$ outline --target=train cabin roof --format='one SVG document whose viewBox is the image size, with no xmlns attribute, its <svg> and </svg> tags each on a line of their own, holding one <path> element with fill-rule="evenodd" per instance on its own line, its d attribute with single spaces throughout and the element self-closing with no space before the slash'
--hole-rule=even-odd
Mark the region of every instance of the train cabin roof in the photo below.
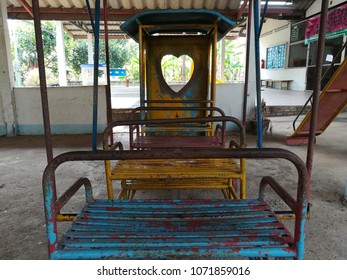
<svg viewBox="0 0 347 280">
<path fill-rule="evenodd" d="M 218 40 L 224 37 L 233 27 L 235 23 L 226 17 L 214 11 L 208 10 L 150 10 L 137 14 L 121 25 L 121 29 L 137 42 L 138 42 L 138 37 L 139 25 L 146 25 L 152 27 L 145 30 L 148 35 L 158 34 L 156 33 L 166 34 L 192 33 L 198 33 L 207 34 L 211 32 L 211 27 L 206 26 L 217 23 L 218 29 Z"/>
</svg>

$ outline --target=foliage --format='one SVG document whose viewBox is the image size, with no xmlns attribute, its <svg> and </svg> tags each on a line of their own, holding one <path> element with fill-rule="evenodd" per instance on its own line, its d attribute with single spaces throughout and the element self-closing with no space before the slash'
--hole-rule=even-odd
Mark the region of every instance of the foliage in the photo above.
<svg viewBox="0 0 347 280">
<path fill-rule="evenodd" d="M 127 44 L 126 40 L 109 40 L 109 50 L 110 68 L 121 68 L 124 66 L 125 62 L 129 60 L 129 54 L 127 50 L 126 45 Z M 67 63 L 71 65 L 71 67 L 76 74 L 80 75 L 81 71 L 80 64 L 88 64 L 88 51 L 87 40 L 83 39 L 75 40 L 75 45 L 71 52 L 71 55 L 67 58 Z M 105 64 L 106 62 L 105 41 L 101 39 L 100 43 L 99 64 Z"/>
<path fill-rule="evenodd" d="M 37 67 L 37 56 L 34 26 L 32 21 L 13 21 L 14 25 L 11 36 L 11 49 L 13 58 L 17 58 L 15 68 L 20 72 L 22 80 L 31 77 L 27 83 L 31 84 L 35 79 L 32 73 L 29 74 L 30 70 Z M 64 40 L 67 68 L 72 70 L 71 76 L 79 77 L 81 72 L 80 64 L 88 64 L 88 49 L 86 40 L 75 40 L 65 32 Z M 57 80 L 58 72 L 56 48 L 56 30 L 55 23 L 50 21 L 41 21 L 45 67 L 49 70 L 51 77 Z M 109 40 L 110 68 L 122 68 L 126 62 L 130 60 L 130 55 L 127 40 Z M 103 39 L 100 42 L 100 63 L 105 63 L 106 59 L 105 50 L 105 43 Z"/>
<path fill-rule="evenodd" d="M 110 68 L 122 68 L 126 62 L 127 61 L 129 60 L 129 54 L 126 48 L 127 42 L 127 40 L 110 40 L 109 43 L 109 52 L 110 64 Z M 101 64 L 106 62 L 105 41 L 101 41 L 100 44 L 100 60 Z"/>
<path fill-rule="evenodd" d="M 37 56 L 34 26 L 32 21 L 16 21 L 16 26 L 14 30 L 12 35 L 13 37 L 12 44 L 13 46 L 15 38 L 16 42 L 17 60 L 19 70 L 20 70 L 22 78 L 23 79 L 26 73 L 32 68 L 37 67 Z M 42 33 L 44 54 L 45 64 L 46 68 L 50 69 L 53 75 L 57 76 L 57 59 L 55 49 L 56 44 L 55 31 L 55 26 L 53 22 L 42 21 L 41 25 L 42 27 Z M 15 56 L 15 48 L 12 46 L 11 49 L 13 52 L 13 56 Z"/>
<path fill-rule="evenodd" d="M 81 71 L 81 69 L 80 65 L 83 64 L 87 64 L 88 62 L 88 50 L 87 41 L 85 40 L 76 40 L 75 43 L 75 47 L 72 49 L 70 54 L 67 59 L 68 63 L 70 63 L 72 69 L 75 74 L 80 75 Z"/>
<path fill-rule="evenodd" d="M 32 21 L 15 21 L 16 25 L 12 32 L 11 48 L 13 56 L 17 58 L 15 61 L 15 67 L 16 73 L 21 72 L 21 79 L 29 78 L 33 80 L 33 73 L 28 73 L 30 69 L 37 67 L 37 57 L 34 26 Z M 139 53 L 138 44 L 131 40 L 109 40 L 110 68 L 127 68 L 127 79 L 132 80 L 139 80 Z M 88 64 L 88 51 L 87 40 L 75 40 L 66 33 L 65 34 L 64 41 L 66 57 L 67 69 L 71 69 L 69 76 L 73 76 L 80 80 L 81 69 L 80 64 Z M 50 71 L 50 78 L 58 80 L 57 58 L 56 51 L 56 39 L 55 22 L 41 21 L 45 66 Z M 236 41 L 225 40 L 226 49 L 225 68 L 225 80 L 238 82 L 244 71 L 244 54 Z M 181 82 L 188 81 L 191 73 L 191 68 L 194 67 L 190 58 L 186 55 L 185 64 L 185 74 L 182 73 L 182 67 L 183 63 L 182 58 L 177 58 L 173 56 L 168 56 L 163 58 L 162 63 L 162 71 L 167 82 Z M 100 50 L 99 63 L 103 65 L 106 61 L 105 48 L 105 41 L 100 39 Z M 217 51 L 217 55 L 220 56 L 220 45 L 218 45 Z M 27 80 L 27 84 L 32 82 Z"/>
<path fill-rule="evenodd" d="M 27 71 L 24 77 L 24 86 L 30 87 L 31 86 L 38 86 L 39 84 L 39 72 L 38 68 L 34 68 Z M 56 79 L 49 68 L 47 68 L 45 69 L 47 84 L 49 85 L 56 84 Z"/>
<path fill-rule="evenodd" d="M 168 83 L 173 82 L 185 82 L 189 81 L 190 76 L 191 72 L 191 68 L 193 67 L 193 63 L 192 59 L 188 55 L 182 56 L 178 58 L 172 55 L 165 55 L 162 59 L 161 64 L 163 76 Z M 183 72 L 183 65 L 185 69 L 184 75 Z"/>
<path fill-rule="evenodd" d="M 128 40 L 127 44 L 126 45 L 126 49 L 128 53 L 128 60 L 124 66 L 124 67 L 127 71 L 127 79 L 135 81 L 137 81 L 140 79 L 140 75 L 139 64 L 140 66 L 139 59 L 139 44 L 132 40 Z"/>
<path fill-rule="evenodd" d="M 226 81 L 239 82 L 242 78 L 244 74 L 244 67 L 245 69 L 244 60 L 244 52 L 245 48 L 244 47 L 240 48 L 240 42 L 237 40 L 225 40 L 225 53 L 226 55 L 224 63 L 224 76 Z M 220 43 L 217 50 L 217 54 L 220 55 L 221 50 Z"/>
</svg>

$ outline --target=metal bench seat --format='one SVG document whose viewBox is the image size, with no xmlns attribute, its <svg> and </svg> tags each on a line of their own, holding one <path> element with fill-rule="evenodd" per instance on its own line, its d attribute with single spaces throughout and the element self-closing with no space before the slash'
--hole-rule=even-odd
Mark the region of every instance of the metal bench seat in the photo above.
<svg viewBox="0 0 347 280">
<path fill-rule="evenodd" d="M 190 189 L 221 190 L 224 198 L 229 199 L 233 199 L 238 198 L 235 185 L 230 179 L 214 179 L 196 178 L 174 179 L 171 178 L 167 179 L 154 179 L 132 180 L 126 180 L 122 181 L 122 187 L 121 192 L 117 195 L 117 199 L 134 199 L 135 192 L 138 190 L 155 190 Z"/>
<path fill-rule="evenodd" d="M 122 188 L 117 197 L 119 199 L 133 199 L 136 190 L 161 189 L 195 189 L 199 188 L 212 189 L 221 189 L 225 198 L 238 198 L 232 182 L 236 180 L 240 181 L 240 198 L 246 198 L 246 178 L 244 168 L 236 160 L 229 158 L 209 158 L 207 159 L 203 158 L 201 159 L 155 159 L 123 160 L 118 160 L 111 169 L 110 173 L 106 173 L 108 181 L 116 180 L 121 181 Z M 112 189 L 107 192 L 113 194 Z M 109 182 L 109 186 L 113 183 Z"/>
<path fill-rule="evenodd" d="M 50 259 L 218 259 L 240 258 L 263 259 L 304 259 L 305 226 L 307 211 L 307 196 L 308 184 L 306 167 L 302 160 L 291 152 L 279 149 L 265 149 L 216 149 L 212 150 L 202 149 L 123 151 L 84 151 L 61 154 L 52 160 L 45 169 L 43 176 L 43 191 L 46 221 L 48 250 Z M 295 200 L 273 177 L 263 176 L 259 185 L 259 196 L 255 199 L 240 199 L 153 200 L 136 199 L 132 200 L 109 200 L 93 198 L 91 182 L 85 176 L 79 179 L 58 196 L 56 180 L 56 170 L 62 164 L 76 162 L 114 160 L 118 161 L 133 160 L 151 160 L 180 159 L 184 160 L 188 155 L 192 160 L 205 159 L 230 159 L 234 158 L 263 159 L 284 159 L 294 164 L 298 172 L 297 192 Z M 62 215 L 61 210 L 83 186 L 85 189 L 86 203 L 63 234 L 58 224 Z M 295 214 L 294 227 L 286 228 L 266 201 L 265 193 L 267 186 L 271 188 Z"/>
<path fill-rule="evenodd" d="M 59 244 L 59 249 L 52 254 L 52 259 L 106 259 L 158 259 L 181 258 L 228 258 L 253 257 L 292 258 L 297 255 L 293 247 L 293 238 L 266 203 L 260 200 L 190 200 L 186 201 L 176 200 L 138 200 L 134 201 L 106 200 L 98 200 L 87 204 L 83 210 L 77 217 L 70 228 L 64 235 Z"/>
<path fill-rule="evenodd" d="M 155 189 L 163 189 L 167 188 L 172 189 L 175 187 L 182 189 L 195 189 L 204 186 L 207 188 L 221 188 L 224 198 L 246 198 L 246 163 L 245 159 L 238 159 L 237 162 L 231 158 L 227 159 L 211 159 L 179 160 L 172 159 L 144 160 L 121 160 L 115 163 L 108 160 L 105 161 L 105 168 L 108 198 L 114 200 L 113 181 L 121 181 L 122 191 L 118 193 L 117 198 L 121 199 L 133 199 L 136 190 Z M 240 121 L 232 117 L 226 117 L 190 118 L 135 121 L 112 122 L 105 130 L 103 137 L 103 148 L 105 151 L 110 150 L 124 149 L 122 142 L 109 139 L 114 127 L 121 126 L 129 126 L 129 144 L 130 150 L 174 150 L 178 148 L 191 149 L 203 148 L 214 149 L 245 148 L 245 131 Z M 164 127 L 174 125 L 181 127 L 193 124 L 206 122 L 215 123 L 215 131 L 214 135 L 189 136 L 187 135 L 150 135 L 140 132 L 142 126 L 146 126 L 159 125 Z M 239 127 L 239 142 L 231 139 L 228 146 L 226 143 L 226 127 L 227 123 L 233 123 Z M 200 182 L 206 179 L 219 180 L 217 184 L 205 184 Z M 162 179 L 174 179 L 169 181 L 156 183 L 148 182 L 148 180 L 159 180 Z M 237 195 L 234 188 L 239 180 L 240 188 L 240 196 Z M 221 178 L 230 180 L 228 182 L 219 183 Z M 190 179 L 204 179 L 198 182 Z M 130 187 L 129 180 L 137 180 L 132 182 Z"/>
<path fill-rule="evenodd" d="M 176 137 L 168 136 L 139 136 L 134 140 L 132 144 L 132 148 L 139 148 L 143 149 L 152 148 L 171 148 L 182 147 L 182 143 L 183 145 L 188 148 L 204 147 L 215 148 L 223 148 L 222 139 L 216 136 L 174 136 Z"/>
</svg>

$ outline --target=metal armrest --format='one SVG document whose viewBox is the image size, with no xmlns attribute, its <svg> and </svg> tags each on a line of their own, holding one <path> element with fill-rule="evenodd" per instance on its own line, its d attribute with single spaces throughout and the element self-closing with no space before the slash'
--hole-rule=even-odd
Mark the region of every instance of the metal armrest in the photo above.
<svg viewBox="0 0 347 280">
<path fill-rule="evenodd" d="M 223 146 L 224 148 L 225 138 L 225 127 L 224 125 L 222 126 L 219 124 L 216 125 L 214 136 L 215 135 L 219 141 Z M 220 132 L 220 136 L 219 134 Z"/>
<path fill-rule="evenodd" d="M 229 144 L 229 148 L 240 148 L 240 145 L 234 140 L 230 140 Z"/>
<path fill-rule="evenodd" d="M 124 150 L 123 144 L 121 142 L 117 142 L 113 144 L 112 144 L 109 149 L 110 150 L 117 150 L 117 148 L 120 150 Z"/>
<path fill-rule="evenodd" d="M 223 110 L 217 107 L 213 107 L 213 106 L 209 107 L 203 106 L 194 107 L 180 106 L 153 106 L 155 107 L 146 106 L 144 107 L 137 107 L 133 109 L 132 110 L 130 114 L 131 120 L 134 120 L 134 116 L 139 112 L 142 113 L 140 114 L 145 113 L 146 119 L 148 115 L 147 115 L 149 111 L 185 111 L 190 110 L 188 111 L 203 112 L 210 112 L 209 116 L 213 116 L 213 112 L 217 112 L 221 117 L 226 116 Z M 166 103 L 170 105 L 170 102 Z"/>
<path fill-rule="evenodd" d="M 282 199 L 291 209 L 291 210 L 295 212 L 296 208 L 296 200 L 278 183 L 274 178 L 269 176 L 266 176 L 262 178 L 259 189 L 259 199 L 264 199 L 265 197 L 265 191 L 267 186 L 270 186 Z"/>
<path fill-rule="evenodd" d="M 93 199 L 91 181 L 87 178 L 83 177 L 79 179 L 73 184 L 73 185 L 66 190 L 54 204 L 55 209 L 58 213 L 62 208 L 72 197 L 84 184 L 85 188 L 86 200 L 89 204 Z"/>
</svg>

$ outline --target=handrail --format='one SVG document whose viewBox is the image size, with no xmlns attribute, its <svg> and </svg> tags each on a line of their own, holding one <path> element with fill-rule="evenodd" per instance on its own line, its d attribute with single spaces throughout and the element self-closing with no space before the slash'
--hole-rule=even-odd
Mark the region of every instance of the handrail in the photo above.
<svg viewBox="0 0 347 280">
<path fill-rule="evenodd" d="M 205 112 L 209 111 L 213 112 L 217 112 L 221 115 L 219 116 L 226 116 L 224 111 L 218 107 L 210 106 L 212 107 L 190 107 L 178 106 L 180 107 L 175 106 L 155 107 L 143 107 L 139 106 L 141 107 L 137 107 L 131 110 L 130 117 L 132 119 L 134 118 L 134 114 L 138 113 L 136 112 L 151 111 L 205 111 Z"/>
<path fill-rule="evenodd" d="M 329 71 L 331 70 L 335 63 L 337 59 L 345 48 L 347 47 L 347 41 L 346 41 L 343 46 L 342 46 L 337 54 L 333 60 L 328 68 L 323 75 L 321 79 L 321 81 L 325 78 Z M 307 106 L 307 105 L 310 101 L 312 105 L 312 102 L 313 92 L 305 103 L 300 111 L 297 115 L 293 122 L 293 126 L 294 132 L 296 129 L 295 124 L 298 119 L 301 115 Z M 345 59 L 347 59 L 346 57 Z"/>
<path fill-rule="evenodd" d="M 240 145 L 245 146 L 246 142 L 246 137 L 245 128 L 242 124 L 237 118 L 228 116 L 223 116 L 219 117 L 206 117 L 184 118 L 163 119 L 143 120 L 137 120 L 119 121 L 115 121 L 109 124 L 105 129 L 103 135 L 103 145 L 107 145 L 109 136 L 112 131 L 113 127 L 120 126 L 131 126 L 138 125 L 136 126 L 147 125 L 174 124 L 193 123 L 220 122 L 224 123 L 227 122 L 231 122 L 235 124 L 239 128 L 240 136 Z"/>
</svg>

